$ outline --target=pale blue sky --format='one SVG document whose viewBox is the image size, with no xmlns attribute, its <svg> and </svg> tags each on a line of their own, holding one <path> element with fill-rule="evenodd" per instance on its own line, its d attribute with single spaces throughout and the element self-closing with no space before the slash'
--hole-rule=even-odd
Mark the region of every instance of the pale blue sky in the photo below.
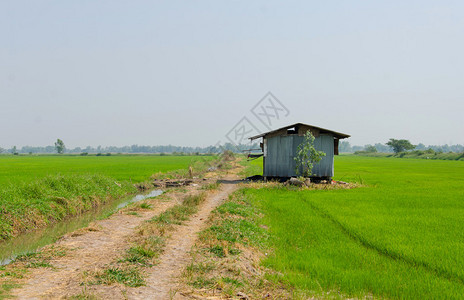
<svg viewBox="0 0 464 300">
<path fill-rule="evenodd" d="M 12 1 L 0 0 L 0 147 L 31 145 L 50 145 L 58 138 L 63 139 L 68 147 L 143 144 L 207 145 L 226 140 L 224 135 L 245 115 L 254 123 L 250 110 L 269 90 L 290 110 L 289 116 L 275 121 L 272 128 L 295 122 L 303 122 L 351 134 L 351 144 L 385 142 L 390 138 L 404 138 L 427 144 L 464 143 L 464 123 L 461 118 L 464 107 L 464 3 L 459 1 L 157 1 Z"/>
</svg>

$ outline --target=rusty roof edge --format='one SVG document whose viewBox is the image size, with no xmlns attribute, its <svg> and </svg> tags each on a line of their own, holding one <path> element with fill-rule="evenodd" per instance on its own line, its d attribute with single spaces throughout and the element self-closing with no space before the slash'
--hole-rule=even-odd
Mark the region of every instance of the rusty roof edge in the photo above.
<svg viewBox="0 0 464 300">
<path fill-rule="evenodd" d="M 286 129 L 297 126 L 298 125 L 302 125 L 317 129 L 326 131 L 335 134 L 333 135 L 338 135 L 339 140 L 340 139 L 348 138 L 351 136 L 349 135 L 331 130 L 324 128 L 303 123 L 297 123 L 283 127 L 270 131 L 254 136 L 248 138 L 251 140 L 257 139 L 263 137 L 267 135 L 283 129 Z"/>
</svg>

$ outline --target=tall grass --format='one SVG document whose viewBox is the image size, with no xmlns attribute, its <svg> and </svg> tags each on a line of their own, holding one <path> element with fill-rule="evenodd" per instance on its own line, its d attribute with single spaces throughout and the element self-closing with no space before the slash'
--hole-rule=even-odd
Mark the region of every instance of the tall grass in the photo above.
<svg viewBox="0 0 464 300">
<path fill-rule="evenodd" d="M 336 158 L 335 172 L 337 180 L 363 182 L 367 187 L 346 190 L 312 191 L 294 191 L 281 188 L 246 190 L 246 194 L 266 215 L 265 222 L 270 228 L 275 253 L 265 261 L 266 265 L 283 273 L 284 279 L 298 287 L 317 295 L 323 295 L 327 292 L 349 296 L 368 296 L 413 299 L 460 299 L 464 293 L 464 218 L 464 190 L 462 182 L 464 175 L 464 163 L 458 161 L 402 160 L 391 158 L 381 158 L 342 156 Z"/>
</svg>

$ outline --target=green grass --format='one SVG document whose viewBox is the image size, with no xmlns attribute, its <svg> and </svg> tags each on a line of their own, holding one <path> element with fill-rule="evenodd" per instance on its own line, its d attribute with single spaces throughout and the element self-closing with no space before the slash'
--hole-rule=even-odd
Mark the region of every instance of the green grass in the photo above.
<svg viewBox="0 0 464 300">
<path fill-rule="evenodd" d="M 4 283 L 0 284 L 0 299 L 8 299 L 13 298 L 13 297 L 9 295 L 10 290 L 20 287 L 20 285 L 18 284 L 6 282 L 7 283 Z"/>
<path fill-rule="evenodd" d="M 198 160 L 211 160 L 214 158 L 209 156 L 165 156 L 143 155 L 88 156 L 62 156 L 58 155 L 50 156 L 22 156 L 0 155 L 0 185 L 4 186 L 10 183 L 14 184 L 18 183 L 34 181 L 39 178 L 57 174 L 66 175 L 78 175 L 98 174 L 107 176 L 119 181 L 126 181 L 139 182 L 147 180 L 152 174 L 182 169 L 187 169 L 189 165 Z"/>
<path fill-rule="evenodd" d="M 152 207 L 152 205 L 147 203 L 141 203 L 139 207 L 142 209 L 151 209 Z"/>
<path fill-rule="evenodd" d="M 173 225 L 181 225 L 184 221 L 188 220 L 191 215 L 197 212 L 198 208 L 197 207 L 200 203 L 204 201 L 207 195 L 204 192 L 199 194 L 186 196 L 181 204 L 176 205 L 168 209 L 157 216 L 154 217 L 149 220 L 149 223 L 153 223 L 157 226 L 164 229 L 169 228 Z"/>
<path fill-rule="evenodd" d="M 220 183 L 219 182 L 216 182 L 212 183 L 206 184 L 201 187 L 202 190 L 208 190 L 213 191 L 211 190 L 216 190 L 220 187 Z"/>
<path fill-rule="evenodd" d="M 249 177 L 255 175 L 262 175 L 262 167 L 263 161 L 262 156 L 261 158 L 250 160 L 244 159 L 240 161 L 240 164 L 245 167 L 245 168 L 238 174 L 244 178 Z"/>
<path fill-rule="evenodd" d="M 121 260 L 124 262 L 135 263 L 146 266 L 151 266 L 150 259 L 157 258 L 162 251 L 165 245 L 165 239 L 162 237 L 149 237 L 139 244 L 140 245 L 135 245 L 127 250 L 125 257 Z"/>
<path fill-rule="evenodd" d="M 336 158 L 335 179 L 351 182 L 362 182 L 366 187 L 346 190 L 324 190 L 299 191 L 282 188 L 252 189 L 245 190 L 245 197 L 264 212 L 264 223 L 270 228 L 272 246 L 276 251 L 263 263 L 283 274 L 283 279 L 298 288 L 320 296 L 327 292 L 349 296 L 369 296 L 402 299 L 460 299 L 464 293 L 464 184 L 464 162 L 452 161 L 341 156 Z"/>
<path fill-rule="evenodd" d="M 215 157 L 185 156 L 100 156 L 7 156 L 1 155 L 0 163 L 0 240 L 10 238 L 20 233 L 42 227 L 70 216 L 79 214 L 101 204 L 137 191 L 133 184 L 137 182 L 148 181 L 151 175 L 161 172 L 173 172 L 180 169 L 185 173 L 189 165 L 193 165 L 197 172 L 201 168 L 207 166 L 200 161 L 211 161 Z"/>
<path fill-rule="evenodd" d="M 109 285 L 113 283 L 120 283 L 130 287 L 137 287 L 145 285 L 145 280 L 144 282 L 143 276 L 140 272 L 140 270 L 136 268 L 127 268 L 111 267 L 106 269 L 102 272 L 96 276 L 97 281 L 92 284 L 105 284 Z"/>
<path fill-rule="evenodd" d="M 260 226 L 259 220 L 260 218 L 260 213 L 250 202 L 247 198 L 243 196 L 243 189 L 237 192 L 220 206 L 213 212 L 218 216 L 211 226 L 202 232 L 199 236 L 204 240 L 214 240 L 228 242 L 230 250 L 234 244 L 237 243 L 259 247 L 265 246 L 268 239 L 268 235 L 266 230 Z"/>
<path fill-rule="evenodd" d="M 37 228 L 62 219 L 70 215 L 76 215 L 112 198 L 118 197 L 137 191 L 128 181 L 117 186 L 112 178 L 100 175 L 58 175 L 56 176 L 49 176 L 33 182 L 13 185 L 0 189 L 0 230 L 0 239 L 7 239 L 21 232 Z"/>
</svg>

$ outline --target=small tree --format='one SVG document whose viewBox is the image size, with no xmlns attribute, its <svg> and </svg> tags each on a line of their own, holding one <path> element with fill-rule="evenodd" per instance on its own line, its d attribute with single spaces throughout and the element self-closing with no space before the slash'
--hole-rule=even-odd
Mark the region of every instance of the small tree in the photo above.
<svg viewBox="0 0 464 300">
<path fill-rule="evenodd" d="M 312 174 L 313 165 L 317 163 L 327 154 L 322 151 L 315 150 L 314 143 L 315 138 L 309 129 L 304 136 L 303 142 L 298 146 L 297 151 L 295 159 L 294 157 L 296 163 L 296 167 L 295 171 L 297 175 L 300 175 L 304 177 L 310 177 Z M 302 174 L 300 174 L 300 169 L 303 169 Z"/>
<path fill-rule="evenodd" d="M 16 145 L 15 147 L 14 145 L 12 149 L 12 154 L 17 155 L 18 154 L 17 149 Z"/>
<path fill-rule="evenodd" d="M 55 143 L 55 148 L 58 154 L 62 154 L 64 152 L 65 148 L 64 142 L 60 139 L 56 139 L 58 140 Z"/>
<path fill-rule="evenodd" d="M 396 153 L 402 152 L 408 150 L 413 150 L 416 146 L 411 144 L 409 140 L 405 140 L 405 139 L 398 140 L 391 138 L 389 142 L 388 142 L 385 144 L 393 148 L 393 151 Z"/>
<path fill-rule="evenodd" d="M 339 146 L 339 151 L 342 153 L 347 153 L 352 152 L 352 147 L 348 141 L 340 141 Z"/>
<path fill-rule="evenodd" d="M 375 146 L 371 145 L 366 145 L 365 147 L 365 151 L 369 153 L 373 153 L 377 152 L 377 148 Z"/>
</svg>

